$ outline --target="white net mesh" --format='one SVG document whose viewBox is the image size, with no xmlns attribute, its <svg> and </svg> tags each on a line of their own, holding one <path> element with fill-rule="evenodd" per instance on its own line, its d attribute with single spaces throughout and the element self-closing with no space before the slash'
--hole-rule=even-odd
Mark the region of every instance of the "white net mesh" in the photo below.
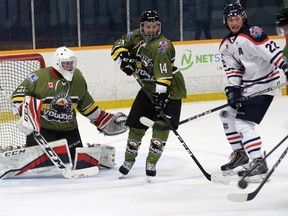
<svg viewBox="0 0 288 216">
<path fill-rule="evenodd" d="M 13 115 L 12 111 L 10 98 L 13 92 L 18 86 L 27 76 L 31 72 L 39 69 L 45 67 L 45 63 L 43 57 L 39 54 L 24 54 L 22 55 L 0 56 L 0 87 L 4 90 L 3 92 L 7 95 L 0 94 L 0 152 L 25 147 L 26 138 L 25 134 L 19 131 L 16 125 L 19 119 L 19 117 Z"/>
</svg>

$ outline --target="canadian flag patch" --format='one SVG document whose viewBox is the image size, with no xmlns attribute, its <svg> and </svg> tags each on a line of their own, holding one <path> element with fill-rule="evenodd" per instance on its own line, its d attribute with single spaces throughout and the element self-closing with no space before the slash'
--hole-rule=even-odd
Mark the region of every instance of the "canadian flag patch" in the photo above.
<svg viewBox="0 0 288 216">
<path fill-rule="evenodd" d="M 53 88 L 54 87 L 54 83 L 52 82 L 48 82 L 47 84 L 47 88 Z"/>
</svg>

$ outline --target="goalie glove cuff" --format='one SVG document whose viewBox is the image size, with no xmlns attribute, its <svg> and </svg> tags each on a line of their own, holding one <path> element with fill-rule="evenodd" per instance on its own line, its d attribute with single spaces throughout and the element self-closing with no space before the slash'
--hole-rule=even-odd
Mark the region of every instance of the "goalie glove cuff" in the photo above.
<svg viewBox="0 0 288 216">
<path fill-rule="evenodd" d="M 101 130 L 110 122 L 114 115 L 114 114 L 109 113 L 104 110 L 101 110 L 99 115 L 95 122 L 94 123 L 95 126 L 100 130 Z"/>
</svg>

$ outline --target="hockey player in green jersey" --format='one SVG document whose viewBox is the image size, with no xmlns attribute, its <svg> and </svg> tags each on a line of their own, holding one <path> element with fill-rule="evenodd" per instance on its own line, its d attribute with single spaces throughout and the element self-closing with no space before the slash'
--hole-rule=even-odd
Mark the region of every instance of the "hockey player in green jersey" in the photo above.
<svg viewBox="0 0 288 216">
<path fill-rule="evenodd" d="M 99 108 L 94 100 L 88 91 L 86 82 L 80 70 L 76 68 L 77 63 L 77 59 L 73 51 L 66 47 L 59 47 L 54 54 L 52 58 L 52 66 L 32 72 L 19 86 L 14 92 L 12 96 L 12 101 L 17 109 L 15 113 L 19 113 L 21 117 L 18 126 L 27 136 L 26 143 L 28 147 L 37 145 L 32 133 L 34 128 L 38 128 L 44 138 L 49 142 L 56 140 L 63 139 L 67 140 L 72 160 L 74 160 L 75 152 L 76 147 L 83 147 L 78 127 L 76 116 L 76 109 L 84 116 L 88 118 L 92 124 L 96 126 L 99 131 L 105 134 L 108 130 L 109 135 L 117 134 L 125 132 L 128 129 L 116 120 L 121 117 L 125 123 L 125 116 L 120 113 L 113 114 Z M 28 99 L 31 103 L 36 100 L 35 111 L 30 109 L 32 122 L 30 122 L 33 127 L 29 127 L 29 123 L 25 122 L 22 115 L 23 105 Z M 37 109 L 40 114 L 35 118 L 37 115 Z"/>
<path fill-rule="evenodd" d="M 145 84 L 145 90 L 149 92 L 154 98 L 155 104 L 151 102 L 143 90 L 139 91 L 130 111 L 126 124 L 130 128 L 127 143 L 124 164 L 118 169 L 122 176 L 127 175 L 134 164 L 142 139 L 145 134 L 147 127 L 140 123 L 139 119 L 143 116 L 147 117 L 163 125 L 166 123 L 159 114 L 159 111 L 163 111 L 168 117 L 173 127 L 177 129 L 179 121 L 182 103 L 181 99 L 186 97 L 186 91 L 184 79 L 179 69 L 174 66 L 175 54 L 175 50 L 172 42 L 163 35 L 161 31 L 161 23 L 157 12 L 155 11 L 145 11 L 142 15 L 140 24 L 140 28 L 128 33 L 114 43 L 111 53 L 112 59 L 119 63 L 120 69 L 128 75 L 137 74 L 139 79 Z M 164 149 L 169 134 L 169 130 L 161 131 L 153 128 L 152 138 L 150 142 L 149 151 L 146 161 L 146 174 L 149 178 L 156 175 L 156 165 Z"/>
<path fill-rule="evenodd" d="M 277 14 L 276 19 L 276 28 L 278 35 L 283 37 L 283 36 L 287 38 L 288 36 L 288 8 L 284 8 Z M 286 45 L 283 51 L 283 55 L 286 57 L 286 61 L 288 57 L 288 46 Z"/>
</svg>

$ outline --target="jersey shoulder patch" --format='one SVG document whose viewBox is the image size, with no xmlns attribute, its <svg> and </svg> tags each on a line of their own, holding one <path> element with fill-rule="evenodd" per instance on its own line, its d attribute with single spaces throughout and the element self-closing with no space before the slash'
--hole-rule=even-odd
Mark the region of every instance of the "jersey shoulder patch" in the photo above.
<svg viewBox="0 0 288 216">
<path fill-rule="evenodd" d="M 254 42 L 257 43 L 265 42 L 267 39 L 268 38 L 266 34 L 264 33 L 263 28 L 262 28 L 258 26 L 246 26 L 241 33 L 245 35 L 249 39 Z"/>
<path fill-rule="evenodd" d="M 166 53 L 169 48 L 169 45 L 167 41 L 161 41 L 160 40 L 159 45 L 157 49 L 157 53 L 162 54 Z"/>
<path fill-rule="evenodd" d="M 28 82 L 31 84 L 38 79 L 38 77 L 34 72 L 30 74 L 29 74 L 27 78 Z"/>
</svg>

